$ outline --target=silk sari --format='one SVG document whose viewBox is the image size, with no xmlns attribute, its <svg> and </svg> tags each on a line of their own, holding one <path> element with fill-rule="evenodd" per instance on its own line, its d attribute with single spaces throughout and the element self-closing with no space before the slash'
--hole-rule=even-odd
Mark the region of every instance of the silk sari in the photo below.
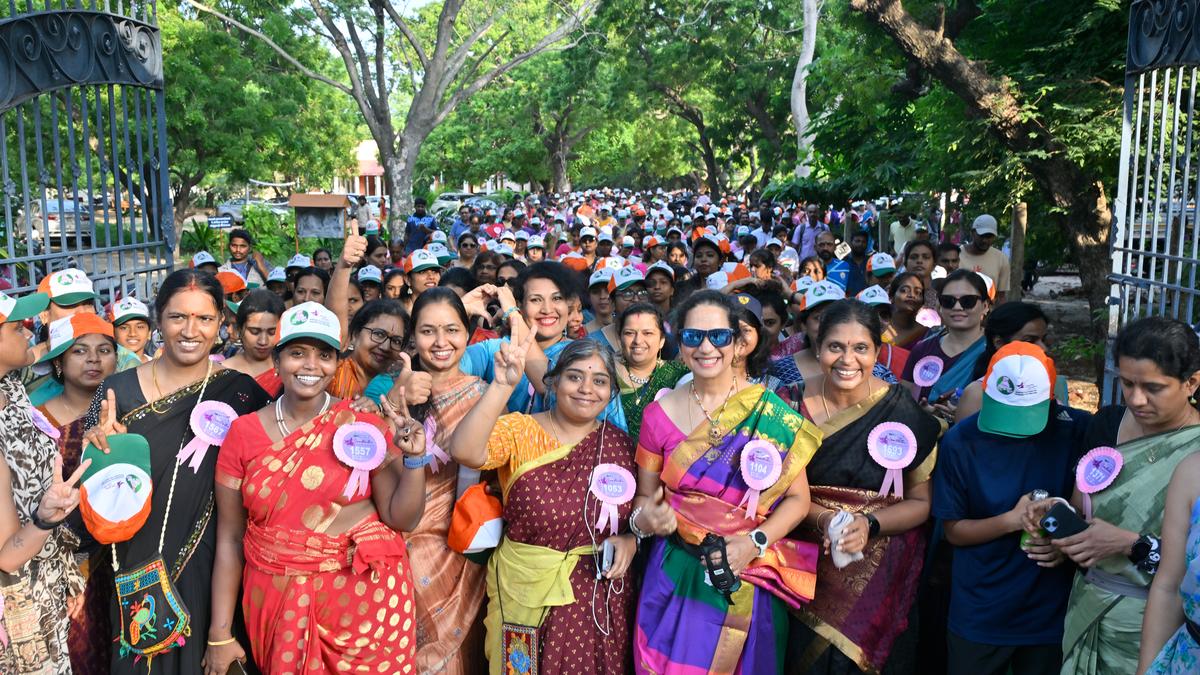
<svg viewBox="0 0 1200 675">
<path fill-rule="evenodd" d="M 1137 666 L 1145 599 L 1111 592 L 1089 581 L 1084 574 L 1076 574 L 1066 615 L 1063 643 L 1064 664 L 1062 670 L 1063 675 L 1089 675 L 1134 672 Z M 1117 446 L 1125 461 L 1114 483 L 1107 488 L 1091 495 L 1093 516 L 1130 531 L 1157 534 L 1161 532 L 1162 515 L 1165 509 L 1166 488 L 1177 464 L 1194 451 L 1200 441 L 1200 424 L 1178 430 L 1140 438 Z M 1124 556 L 1108 556 L 1092 568 L 1135 587 L 1148 588 L 1152 577 L 1139 569 Z"/>
<path fill-rule="evenodd" d="M 621 402 L 630 437 L 637 438 L 640 432 L 643 414 L 647 405 L 654 400 L 661 389 L 673 389 L 681 378 L 689 372 L 688 367 L 678 361 L 664 361 L 655 368 L 645 384 L 640 386 L 621 381 Z"/>
<path fill-rule="evenodd" d="M 841 673 L 882 672 L 898 639 L 905 633 L 919 584 L 926 545 L 926 528 L 917 527 L 903 533 L 871 539 L 863 552 L 864 558 L 839 570 L 828 556 L 822 555 L 818 564 L 816 598 L 794 614 L 799 621 L 793 632 L 793 649 L 802 653 L 797 660 L 798 672 Z M 875 391 L 862 402 L 831 415 L 819 428 L 826 436 L 807 468 L 814 511 L 824 508 L 859 513 L 871 513 L 901 502 L 895 494 L 879 495 L 887 471 L 868 454 L 867 439 L 872 430 L 884 421 L 906 425 L 917 439 L 917 454 L 903 473 L 906 483 L 915 484 L 930 480 L 936 459 L 936 444 L 941 429 L 936 419 L 922 411 L 902 385 L 892 385 Z M 806 529 L 800 535 L 820 546 L 823 534 Z M 911 672 L 913 664 L 894 664 L 894 672 Z"/>
<path fill-rule="evenodd" d="M 702 563 L 671 539 L 654 539 L 639 603 L 634 643 L 636 673 L 782 673 L 788 626 L 787 607 L 795 609 L 814 598 L 818 551 L 814 544 L 785 538 L 773 544 L 764 556 L 754 559 L 741 575 L 742 586 L 727 599 L 708 584 Z M 637 453 L 638 467 L 660 474 L 668 502 L 677 515 L 678 537 L 695 546 L 710 532 L 726 538 L 744 536 L 763 523 L 796 480 L 804 475 L 805 467 L 821 443 L 819 430 L 762 385 L 752 385 L 732 396 L 717 420 L 720 440 L 712 443 L 708 421 L 687 432 L 676 427 L 657 401 L 646 408 Z M 752 439 L 771 443 L 783 456 L 780 478 L 760 494 L 756 511 L 750 513 L 741 505 L 749 489 L 740 472 L 741 449 Z"/>
<path fill-rule="evenodd" d="M 611 583 L 598 577 L 594 551 L 609 532 L 595 530 L 601 505 L 589 489 L 592 470 L 600 463 L 616 464 L 634 473 L 634 444 L 627 434 L 608 422 L 601 422 L 598 428 L 573 446 L 563 446 L 530 416 L 514 412 L 500 417 L 488 441 L 488 459 L 482 469 L 498 468 L 503 492 L 505 535 L 488 562 L 487 581 L 486 651 L 490 674 L 533 672 L 510 669 L 509 663 L 521 663 L 519 651 L 506 652 L 506 624 L 526 627 L 535 635 L 541 649 L 531 656 L 540 675 L 627 674 L 630 661 L 630 628 L 635 592 L 631 579 Z M 617 507 L 617 534 L 627 532 L 631 501 Z"/>
<path fill-rule="evenodd" d="M 416 625 L 416 661 L 418 673 L 483 673 L 481 611 L 485 593 L 484 568 L 447 547 L 447 540 L 452 514 L 458 495 L 459 476 L 467 471 L 450 459 L 439 466 L 432 464 L 427 468 L 425 509 L 419 525 L 406 536 L 414 582 Z M 434 443 L 445 445 L 459 422 L 478 401 L 487 386 L 477 378 L 457 373 L 452 379 L 434 385 L 431 397 L 430 415 L 435 425 Z"/>
<path fill-rule="evenodd" d="M 344 400 L 275 443 L 270 440 L 257 414 L 244 415 L 234 422 L 219 454 L 216 478 L 218 484 L 240 492 L 248 515 L 243 542 L 245 560 L 242 605 L 254 659 L 265 673 L 402 672 L 413 663 L 415 645 L 412 586 L 403 536 L 382 522 L 375 510 L 340 534 L 327 533 L 342 510 L 353 504 L 372 499 L 369 484 L 365 495 L 357 493 L 348 500 L 343 493 L 353 471 L 334 456 L 333 437 L 339 426 L 356 421 L 372 424 L 390 438 L 391 432 L 377 416 L 352 411 Z M 389 454 L 400 453 L 389 444 Z"/>
</svg>

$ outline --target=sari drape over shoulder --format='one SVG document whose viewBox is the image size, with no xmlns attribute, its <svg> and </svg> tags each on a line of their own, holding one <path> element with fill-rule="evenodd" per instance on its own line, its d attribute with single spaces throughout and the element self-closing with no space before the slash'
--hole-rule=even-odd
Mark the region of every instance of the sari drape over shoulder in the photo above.
<svg viewBox="0 0 1200 675">
<path fill-rule="evenodd" d="M 839 661 L 824 652 L 832 645 L 854 665 L 844 669 L 880 673 L 897 638 L 906 630 L 919 583 L 926 544 L 925 528 L 917 527 L 903 533 L 871 539 L 863 552 L 865 558 L 839 570 L 828 555 L 820 558 L 815 599 L 795 614 L 816 636 L 810 636 L 797 672 L 808 672 L 819 660 Z M 878 494 L 887 471 L 868 454 L 867 437 L 877 425 L 886 422 L 901 423 L 911 429 L 917 440 L 917 454 L 903 474 L 908 484 L 921 483 L 930 479 L 936 459 L 936 444 L 941 429 L 937 421 L 918 407 L 906 390 L 898 384 L 873 392 L 866 400 L 832 415 L 820 428 L 825 434 L 824 441 L 807 468 L 814 507 L 869 514 L 902 501 L 898 496 Z M 800 533 L 804 539 L 820 545 L 821 534 L 807 528 Z"/>
<path fill-rule="evenodd" d="M 1062 675 L 1098 675 L 1136 671 L 1138 660 L 1142 621 L 1146 602 L 1144 594 L 1140 597 L 1108 591 L 1090 579 L 1097 577 L 1106 577 L 1139 589 L 1148 589 L 1152 578 L 1123 556 L 1110 556 L 1097 563 L 1088 574 L 1077 574 L 1074 580 L 1065 621 L 1063 644 L 1064 663 Z M 1167 486 L 1176 466 L 1197 448 L 1200 441 L 1200 424 L 1175 431 L 1143 437 L 1117 446 L 1124 459 L 1124 464 L 1114 483 L 1107 488 L 1091 495 L 1093 515 L 1120 528 L 1135 532 L 1159 534 L 1161 530 Z"/>
<path fill-rule="evenodd" d="M 377 426 L 390 440 L 391 432 L 377 416 L 351 411 L 346 400 L 276 442 L 271 441 L 257 415 L 244 415 L 234 422 L 220 452 L 216 480 L 221 486 L 240 491 L 248 515 L 243 544 L 245 557 L 242 606 L 255 660 L 265 673 L 402 672 L 413 663 L 415 644 L 411 579 L 402 535 L 385 525 L 374 510 L 342 533 L 328 533 L 340 513 L 350 505 L 371 499 L 370 489 L 347 500 L 343 493 L 353 470 L 335 458 L 332 439 L 339 426 L 359 420 Z M 400 451 L 389 446 L 390 455 Z"/>
<path fill-rule="evenodd" d="M 498 468 L 504 496 L 505 536 L 489 560 L 487 576 L 488 597 L 486 650 L 490 674 L 511 673 L 504 651 L 502 624 L 516 624 L 532 628 L 540 642 L 540 653 L 535 655 L 538 673 L 545 675 L 620 674 L 628 672 L 630 660 L 630 624 L 635 597 L 634 582 L 598 580 L 594 550 L 609 534 L 595 531 L 601 504 L 589 490 L 592 471 L 600 463 L 615 464 L 635 473 L 633 441 L 622 430 L 606 422 L 573 446 L 562 446 L 530 416 L 514 412 L 500 417 L 488 441 L 488 459 L 482 469 Z M 618 507 L 617 534 L 626 532 L 632 500 Z"/>
<path fill-rule="evenodd" d="M 416 622 L 416 660 L 418 673 L 481 673 L 484 669 L 482 661 L 483 635 L 480 614 L 485 594 L 485 567 L 470 561 L 447 546 L 447 538 L 454 507 L 458 496 L 459 476 L 467 470 L 451 460 L 435 469 L 433 463 L 427 468 L 425 510 L 418 526 L 406 536 L 414 582 Z M 430 413 L 436 425 L 434 441 L 444 446 L 458 424 L 487 388 L 479 378 L 457 374 L 449 380 L 435 385 L 432 392 Z"/>
<path fill-rule="evenodd" d="M 797 608 L 813 598 L 818 551 L 816 545 L 785 538 L 771 545 L 766 555 L 754 559 L 741 575 L 742 585 L 728 601 L 707 583 L 700 561 L 671 539 L 656 539 L 653 546 L 639 602 L 635 639 L 635 670 L 640 673 L 781 673 L 787 634 L 787 607 Z M 712 444 L 707 421 L 689 432 L 678 429 L 656 401 L 645 409 L 637 456 L 639 468 L 659 473 L 668 501 L 677 516 L 679 539 L 696 546 L 710 532 L 726 538 L 745 535 L 762 524 L 804 471 L 820 442 L 820 430 L 760 385 L 752 385 L 732 396 L 718 420 L 721 441 Z M 749 514 L 741 504 L 749 489 L 740 472 L 741 451 L 751 439 L 770 442 L 782 455 L 782 472 L 777 482 L 761 493 L 756 511 Z"/>
</svg>

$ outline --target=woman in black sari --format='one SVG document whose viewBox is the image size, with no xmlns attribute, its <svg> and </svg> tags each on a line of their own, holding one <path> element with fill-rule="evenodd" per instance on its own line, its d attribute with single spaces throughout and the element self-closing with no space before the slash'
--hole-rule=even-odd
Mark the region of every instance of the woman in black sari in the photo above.
<svg viewBox="0 0 1200 675">
<path fill-rule="evenodd" d="M 156 360 L 106 378 L 88 413 L 90 430 L 85 440 L 107 451 L 107 436 L 122 433 L 140 434 L 149 441 L 153 490 L 150 517 L 131 539 L 114 545 L 119 575 L 135 571 L 160 554 L 177 592 L 177 596 L 190 615 L 190 635 L 179 645 L 156 654 L 147 663 L 118 639 L 113 650 L 111 673 L 202 674 L 201 660 L 206 648 L 204 637 L 209 621 L 215 530 L 213 520 L 214 474 L 217 452 L 213 447 L 204 448 L 204 458 L 196 471 L 186 462 L 175 471 L 177 453 L 195 437 L 188 418 L 201 399 L 226 403 L 239 415 L 261 409 L 269 400 L 250 376 L 215 365 L 208 357 L 218 335 L 224 303 L 222 289 L 212 276 L 188 269 L 174 272 L 164 280 L 156 301 L 157 324 L 163 335 L 163 346 Z M 107 599 L 115 627 L 130 624 L 129 607 L 119 607 L 117 596 Z M 99 558 L 111 565 L 115 553 L 105 546 Z M 171 615 L 167 607 L 156 607 L 159 617 Z M 169 524 L 164 526 L 170 499 Z"/>
</svg>

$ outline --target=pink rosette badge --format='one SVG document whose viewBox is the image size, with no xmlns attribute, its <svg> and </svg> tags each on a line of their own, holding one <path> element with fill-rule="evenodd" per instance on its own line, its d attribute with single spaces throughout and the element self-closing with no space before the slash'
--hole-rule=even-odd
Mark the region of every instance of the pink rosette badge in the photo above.
<svg viewBox="0 0 1200 675">
<path fill-rule="evenodd" d="M 47 417 L 41 411 L 34 407 L 30 407 L 29 410 L 31 419 L 35 427 L 54 440 L 58 440 L 61 436 L 59 429 L 52 425 Z"/>
<path fill-rule="evenodd" d="M 929 355 L 918 360 L 913 369 L 913 382 L 920 387 L 929 387 L 934 385 L 940 378 L 944 370 L 944 362 L 938 357 L 933 355 Z"/>
<path fill-rule="evenodd" d="M 1107 446 L 1100 446 L 1089 451 L 1081 459 L 1076 468 L 1076 486 L 1082 494 L 1082 502 L 1085 518 L 1090 521 L 1092 517 L 1092 505 L 1090 495 L 1108 488 L 1116 479 L 1123 466 L 1123 456 L 1117 449 Z"/>
<path fill-rule="evenodd" d="M 750 440 L 741 450 L 740 469 L 742 477 L 749 489 L 738 506 L 745 507 L 745 518 L 751 520 L 755 518 L 761 493 L 775 484 L 780 478 L 782 471 L 782 457 L 775 445 L 763 440 Z"/>
<path fill-rule="evenodd" d="M 435 435 L 437 431 L 437 424 L 432 414 L 426 417 L 423 424 L 426 443 L 426 451 L 431 457 L 430 461 L 431 471 L 436 474 L 441 467 L 449 463 L 450 458 L 446 452 L 437 443 L 435 439 Z"/>
<path fill-rule="evenodd" d="M 194 473 L 198 473 L 200 467 L 205 458 L 209 447 L 221 445 L 225 439 L 232 423 L 239 415 L 229 404 L 210 400 L 197 403 L 190 416 L 190 425 L 195 437 L 177 454 L 177 464 L 188 462 Z"/>
<path fill-rule="evenodd" d="M 915 318 L 916 323 L 931 328 L 941 325 L 941 318 L 937 311 L 930 307 L 923 307 L 918 312 Z"/>
<path fill-rule="evenodd" d="M 600 514 L 595 526 L 598 532 L 603 532 L 606 526 L 611 534 L 617 534 L 618 524 L 618 506 L 628 503 L 633 499 L 636 487 L 635 478 L 631 472 L 616 464 L 607 463 L 597 465 L 592 473 L 590 484 L 590 492 L 601 504 Z"/>
<path fill-rule="evenodd" d="M 386 454 L 386 440 L 382 433 L 373 425 L 363 422 L 354 422 L 340 427 L 335 433 L 333 441 L 334 452 L 338 459 L 353 470 L 342 495 L 351 500 L 356 494 L 366 496 L 369 484 L 369 473 L 382 464 Z"/>
<path fill-rule="evenodd" d="M 876 462 L 887 470 L 879 491 L 881 497 L 893 492 L 898 498 L 903 499 L 903 480 L 902 471 L 912 463 L 917 453 L 917 441 L 913 432 L 908 426 L 898 422 L 884 422 L 874 427 L 868 436 L 867 444 L 869 453 Z"/>
</svg>

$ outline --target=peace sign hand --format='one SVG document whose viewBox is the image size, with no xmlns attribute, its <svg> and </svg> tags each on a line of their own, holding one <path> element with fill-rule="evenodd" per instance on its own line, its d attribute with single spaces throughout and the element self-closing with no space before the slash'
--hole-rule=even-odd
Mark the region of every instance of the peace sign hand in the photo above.
<svg viewBox="0 0 1200 675">
<path fill-rule="evenodd" d="M 43 494 L 37 510 L 37 516 L 44 523 L 57 523 L 63 520 L 75 509 L 79 502 L 79 490 L 77 485 L 86 469 L 90 466 L 91 460 L 84 460 L 69 478 L 64 482 L 62 469 L 63 465 L 63 459 L 60 453 L 56 456 L 53 474 L 53 481 L 49 489 Z"/>
<path fill-rule="evenodd" d="M 410 415 L 403 387 L 399 389 L 400 407 L 398 411 L 387 397 L 381 399 L 383 412 L 394 428 L 393 443 L 407 456 L 419 457 L 426 454 L 426 444 L 424 426 Z"/>
<path fill-rule="evenodd" d="M 86 432 L 83 441 L 85 448 L 89 443 L 108 455 L 110 451 L 107 436 L 127 433 L 127 427 L 118 421 L 116 397 L 114 390 L 109 389 L 100 404 L 99 424 Z"/>
<path fill-rule="evenodd" d="M 501 343 L 499 348 L 494 357 L 494 375 L 493 382 L 502 386 L 515 387 L 520 381 L 524 374 L 524 370 L 527 354 L 536 336 L 536 332 L 524 325 L 524 319 L 514 313 L 510 318 L 510 324 L 512 328 L 509 340 Z"/>
</svg>

